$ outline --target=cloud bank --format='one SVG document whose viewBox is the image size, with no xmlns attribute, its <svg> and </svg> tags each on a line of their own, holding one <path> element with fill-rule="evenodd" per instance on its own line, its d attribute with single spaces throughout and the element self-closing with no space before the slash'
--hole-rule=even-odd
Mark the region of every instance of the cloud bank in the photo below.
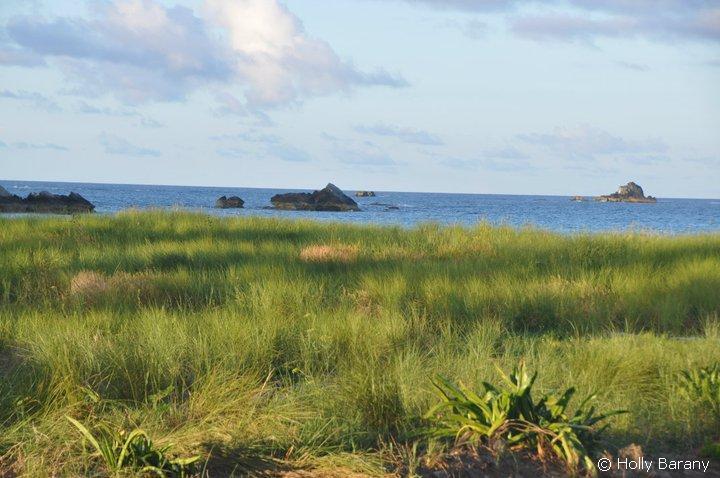
<svg viewBox="0 0 720 478">
<path fill-rule="evenodd" d="M 669 146 L 660 139 L 628 139 L 589 125 L 555 127 L 551 132 L 519 134 L 507 139 L 505 146 L 485 149 L 481 154 L 470 158 L 450 157 L 441 159 L 440 164 L 459 170 L 473 170 L 480 169 L 499 172 L 536 171 L 547 166 L 587 170 L 619 163 L 649 165 L 668 161 Z"/>
<path fill-rule="evenodd" d="M 522 37 L 537 41 L 590 41 L 600 38 L 643 38 L 662 41 L 686 40 L 695 41 L 720 42 L 720 3 L 711 0 L 532 0 L 521 2 L 517 0 L 400 0 L 409 4 L 429 6 L 441 10 L 454 10 L 472 13 L 504 13 L 509 30 Z M 521 13 L 521 6 L 528 7 L 537 13 Z"/>
<path fill-rule="evenodd" d="M 48 112 L 55 113 L 62 111 L 61 107 L 53 100 L 44 95 L 36 92 L 32 92 L 24 90 L 0 90 L 0 99 L 7 99 L 31 104 L 38 109 L 44 110 Z"/>
<path fill-rule="evenodd" d="M 136 145 L 123 138 L 105 133 L 99 136 L 100 143 L 103 147 L 106 154 L 143 157 L 157 157 L 161 156 L 161 152 L 157 150 Z"/>
<path fill-rule="evenodd" d="M 612 134 L 604 130 L 586 125 L 582 125 L 574 127 L 559 127 L 548 133 L 517 134 L 517 139 L 529 145 L 542 148 L 556 155 L 570 159 L 591 159 L 605 155 L 655 155 L 665 153 L 670 149 L 664 142 L 658 139 L 650 139 L 639 141 L 626 139 Z"/>
<path fill-rule="evenodd" d="M 371 72 L 362 71 L 349 62 L 342 60 L 326 41 L 309 36 L 299 18 L 277 0 L 207 0 L 199 11 L 181 6 L 167 7 L 157 0 L 114 0 L 109 2 L 93 3 L 90 17 L 55 17 L 24 16 L 12 18 L 0 32 L 0 65 L 37 66 L 50 62 L 57 64 L 66 76 L 79 84 L 77 90 L 87 94 L 112 94 L 127 103 L 180 100 L 199 88 L 210 86 L 242 89 L 248 108 L 269 108 L 300 101 L 305 98 L 349 91 L 358 86 L 382 85 L 399 88 L 408 84 L 405 80 L 382 69 Z"/>
</svg>

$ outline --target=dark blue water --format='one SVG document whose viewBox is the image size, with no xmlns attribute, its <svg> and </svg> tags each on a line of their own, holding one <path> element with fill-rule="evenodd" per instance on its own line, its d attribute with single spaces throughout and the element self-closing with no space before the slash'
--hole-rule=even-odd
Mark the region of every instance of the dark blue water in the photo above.
<svg viewBox="0 0 720 478">
<path fill-rule="evenodd" d="M 95 204 L 99 213 L 112 213 L 129 208 L 183 208 L 220 216 L 270 216 L 410 226 L 426 222 L 470 225 L 483 221 L 520 227 L 529 225 L 560 232 L 582 232 L 646 230 L 664 233 L 695 233 L 720 231 L 720 200 L 682 199 L 659 199 L 656 204 L 573 202 L 569 197 L 463 194 L 378 192 L 375 198 L 355 198 L 363 211 L 349 213 L 277 211 L 267 209 L 272 195 L 293 190 L 242 188 L 227 188 L 32 182 L 0 181 L 10 193 L 24 196 L 33 191 L 46 190 L 53 193 L 66 194 L 72 191 L 79 193 Z M 245 202 L 245 208 L 238 210 L 217 210 L 212 207 L 220 195 L 239 195 Z M 398 206 L 398 210 L 388 210 L 387 205 Z"/>
</svg>

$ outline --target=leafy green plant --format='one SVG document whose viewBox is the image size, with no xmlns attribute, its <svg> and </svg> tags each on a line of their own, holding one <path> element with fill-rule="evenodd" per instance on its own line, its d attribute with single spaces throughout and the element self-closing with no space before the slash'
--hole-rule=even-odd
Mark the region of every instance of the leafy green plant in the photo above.
<svg viewBox="0 0 720 478">
<path fill-rule="evenodd" d="M 720 461 L 720 441 L 714 442 L 709 441 L 701 448 L 700 452 L 700 456 L 715 459 Z"/>
<path fill-rule="evenodd" d="M 691 400 L 695 400 L 701 404 L 705 405 L 716 420 L 720 421 L 720 362 L 708 367 L 685 371 L 681 373 L 680 380 L 681 387 Z"/>
<path fill-rule="evenodd" d="M 537 401 L 532 398 L 532 389 L 538 373 L 529 376 L 522 362 L 509 376 L 501 373 L 505 387 L 496 387 L 488 383 L 483 383 L 486 392 L 480 395 L 461 385 L 456 385 L 440 376 L 433 383 L 440 393 L 441 401 L 427 412 L 425 418 L 435 422 L 428 435 L 439 438 L 454 438 L 457 444 L 493 443 L 501 441 L 512 447 L 535 448 L 541 457 L 549 450 L 574 470 L 582 466 L 591 473 L 596 470 L 590 455 L 594 450 L 600 436 L 607 426 L 598 427 L 599 423 L 611 416 L 625 412 L 617 411 L 599 415 L 594 407 L 588 403 L 596 397 L 591 395 L 581 402 L 573 414 L 569 414 L 568 407 L 576 389 L 570 388 L 560 395 L 546 395 Z"/>
<path fill-rule="evenodd" d="M 172 445 L 157 448 L 144 430 L 136 429 L 128 433 L 123 430 L 117 432 L 104 425 L 95 427 L 96 433 L 94 434 L 85 426 L 74 418 L 66 417 L 79 431 L 95 450 L 96 454 L 102 458 L 109 471 L 117 475 L 122 470 L 128 468 L 138 470 L 145 473 L 153 473 L 162 477 L 185 477 L 194 472 L 196 463 L 200 460 L 199 456 L 171 459 L 166 455 Z"/>
</svg>

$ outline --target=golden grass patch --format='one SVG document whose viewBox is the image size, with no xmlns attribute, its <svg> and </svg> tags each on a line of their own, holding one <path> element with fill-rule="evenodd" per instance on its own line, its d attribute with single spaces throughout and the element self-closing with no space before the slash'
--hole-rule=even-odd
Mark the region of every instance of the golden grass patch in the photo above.
<svg viewBox="0 0 720 478">
<path fill-rule="evenodd" d="M 119 272 L 110 276 L 93 271 L 80 271 L 71 279 L 69 291 L 71 297 L 80 298 L 89 302 L 94 302 L 110 296 L 144 298 L 152 298 L 156 293 L 152 275 L 146 273 L 134 274 Z"/>
<path fill-rule="evenodd" d="M 81 271 L 72 278 L 70 284 L 70 294 L 75 296 L 92 297 L 100 295 L 108 291 L 110 287 L 108 279 L 105 275 L 92 271 Z"/>
<path fill-rule="evenodd" d="M 358 247 L 353 245 L 314 245 L 303 248 L 300 254 L 300 259 L 305 262 L 320 263 L 334 262 L 347 263 L 353 262 L 357 259 L 358 253 Z"/>
</svg>

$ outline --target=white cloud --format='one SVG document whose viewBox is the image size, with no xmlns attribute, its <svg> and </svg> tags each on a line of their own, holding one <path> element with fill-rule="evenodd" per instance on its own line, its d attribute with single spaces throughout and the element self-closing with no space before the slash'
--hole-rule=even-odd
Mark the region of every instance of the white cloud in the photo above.
<svg viewBox="0 0 720 478">
<path fill-rule="evenodd" d="M 636 140 L 629 140 L 612 134 L 604 130 L 586 125 L 582 125 L 574 127 L 559 127 L 548 133 L 535 133 L 518 135 L 517 138 L 526 144 L 541 148 L 563 157 L 571 159 L 594 158 L 604 155 L 656 155 L 667 152 L 669 148 L 663 141 L 658 139 Z"/>
<path fill-rule="evenodd" d="M 0 99 L 6 99 L 18 101 L 30 104 L 36 108 L 51 112 L 58 112 L 62 111 L 61 107 L 53 100 L 44 95 L 36 92 L 32 92 L 24 90 L 2 90 L 0 93 Z"/>
<path fill-rule="evenodd" d="M 359 125 L 355 127 L 355 130 L 361 133 L 379 136 L 392 137 L 396 138 L 406 143 L 430 146 L 443 145 L 444 143 L 439 137 L 426 131 L 382 123 L 372 125 Z"/>
<path fill-rule="evenodd" d="M 82 114 L 107 116 L 116 117 L 129 117 L 140 116 L 140 114 L 136 111 L 128 109 L 118 109 L 102 106 L 96 106 L 80 100 L 77 107 L 76 112 Z"/>
<path fill-rule="evenodd" d="M 626 38 L 641 37 L 653 40 L 664 41 L 686 40 L 720 42 L 720 8 L 707 8 L 689 8 L 685 11 L 659 11 L 655 9 L 632 9 L 595 13 L 570 14 L 562 13 L 547 13 L 529 16 L 516 17 L 511 22 L 511 29 L 521 36 L 540 41 L 552 40 L 559 41 L 573 41 L 577 40 L 588 41 L 603 37 Z"/>
<path fill-rule="evenodd" d="M 262 133 L 252 129 L 251 130 L 230 134 L 215 135 L 210 137 L 211 140 L 222 143 L 224 146 L 215 150 L 219 155 L 231 158 L 272 158 L 289 162 L 307 162 L 312 160 L 311 156 L 305 151 L 288 143 L 277 135 Z M 242 147 L 235 146 L 236 143 L 242 143 Z"/>
<path fill-rule="evenodd" d="M 101 144 L 104 148 L 105 153 L 114 155 L 133 156 L 151 156 L 156 157 L 161 155 L 160 151 L 136 145 L 123 138 L 111 134 L 103 133 L 99 138 Z"/>
<path fill-rule="evenodd" d="M 340 91 L 348 91 L 352 86 L 377 84 L 392 86 L 405 86 L 405 81 L 382 70 L 370 74 L 359 71 L 351 64 L 342 60 L 327 42 L 308 35 L 299 19 L 283 5 L 276 0 L 207 0 L 207 8 L 215 22 L 225 30 L 230 42 L 230 47 L 237 56 L 237 72 L 247 83 L 246 96 L 250 107 L 272 106 L 296 101 L 300 98 L 308 96 L 321 96 Z"/>
<path fill-rule="evenodd" d="M 440 160 L 440 164 L 459 170 L 475 170 L 479 168 L 489 171 L 505 172 L 520 171 L 531 171 L 536 168 L 530 163 L 531 155 L 513 146 L 507 145 L 503 147 L 486 149 L 480 156 L 472 158 L 446 157 Z"/>
<path fill-rule="evenodd" d="M 517 4 L 520 0 L 402 0 L 407 3 L 415 5 L 425 5 L 440 9 L 447 10 L 453 9 L 471 12 L 480 12 L 505 10 L 511 8 Z"/>
<path fill-rule="evenodd" d="M 43 150 L 66 151 L 70 150 L 67 147 L 53 143 L 34 143 L 22 142 L 12 143 L 13 147 L 20 150 Z"/>
<path fill-rule="evenodd" d="M 550 132 L 521 134 L 517 135 L 501 147 L 487 148 L 479 156 L 467 158 L 450 157 L 441 159 L 439 163 L 458 170 L 473 170 L 478 169 L 501 172 L 534 172 L 539 170 L 541 162 L 546 167 L 556 167 L 589 170 L 602 166 L 606 172 L 610 166 L 621 164 L 650 165 L 667 162 L 669 147 L 662 140 L 656 139 L 634 140 L 621 137 L 587 124 L 571 127 L 558 127 Z"/>
<path fill-rule="evenodd" d="M 180 7 L 165 8 L 152 0 L 119 0 L 114 2 L 96 3 L 93 18 L 61 17 L 50 19 L 26 16 L 11 19 L 6 27 L 8 37 L 25 50 L 48 59 L 54 59 L 68 77 L 81 81 L 81 89 L 89 93 L 99 94 L 112 92 L 127 102 L 136 103 L 152 100 L 172 100 L 181 98 L 190 90 L 209 81 L 221 81 L 230 77 L 232 72 L 226 52 L 210 35 L 206 24 L 188 8 Z"/>
<path fill-rule="evenodd" d="M 93 18 L 63 17 L 51 19 L 25 16 L 11 19 L 3 32 L 12 43 L 0 51 L 0 63 L 33 64 L 52 59 L 68 77 L 80 81 L 81 86 L 75 90 L 94 95 L 111 93 L 128 103 L 181 100 L 196 89 L 209 86 L 242 88 L 245 97 L 240 106 L 255 109 L 286 105 L 310 97 L 350 91 L 357 86 L 369 85 L 406 86 L 405 80 L 381 70 L 371 73 L 363 72 L 347 61 L 342 60 L 326 41 L 309 36 L 298 17 L 277 0 L 206 0 L 202 14 L 182 6 L 166 7 L 156 0 L 116 0 L 95 4 Z"/>
<path fill-rule="evenodd" d="M 615 64 L 623 68 L 635 71 L 644 72 L 651 70 L 648 65 L 631 62 L 621 61 L 616 61 Z"/>
<path fill-rule="evenodd" d="M 0 142 L 0 148 L 11 148 L 17 150 L 50 150 L 60 152 L 65 152 L 70 150 L 65 146 L 47 142 L 42 143 L 30 142 L 14 142 L 10 144 L 7 144 L 1 141 Z"/>
<path fill-rule="evenodd" d="M 453 9 L 474 14 L 505 13 L 511 30 L 521 36 L 538 41 L 589 41 L 604 37 L 641 37 L 653 40 L 666 41 L 683 40 L 720 42 L 720 6 L 717 2 L 706 0 L 530 0 L 522 2 L 518 0 L 403 0 L 410 4 L 424 5 L 443 10 Z M 534 13 L 529 15 L 521 13 L 521 7 L 530 7 Z"/>
<path fill-rule="evenodd" d="M 323 133 L 322 137 L 329 143 L 331 155 L 344 165 L 359 166 L 367 168 L 380 168 L 384 170 L 393 169 L 400 163 L 392 158 L 382 147 L 370 141 L 359 141 L 349 138 L 340 138 L 327 133 Z"/>
</svg>

